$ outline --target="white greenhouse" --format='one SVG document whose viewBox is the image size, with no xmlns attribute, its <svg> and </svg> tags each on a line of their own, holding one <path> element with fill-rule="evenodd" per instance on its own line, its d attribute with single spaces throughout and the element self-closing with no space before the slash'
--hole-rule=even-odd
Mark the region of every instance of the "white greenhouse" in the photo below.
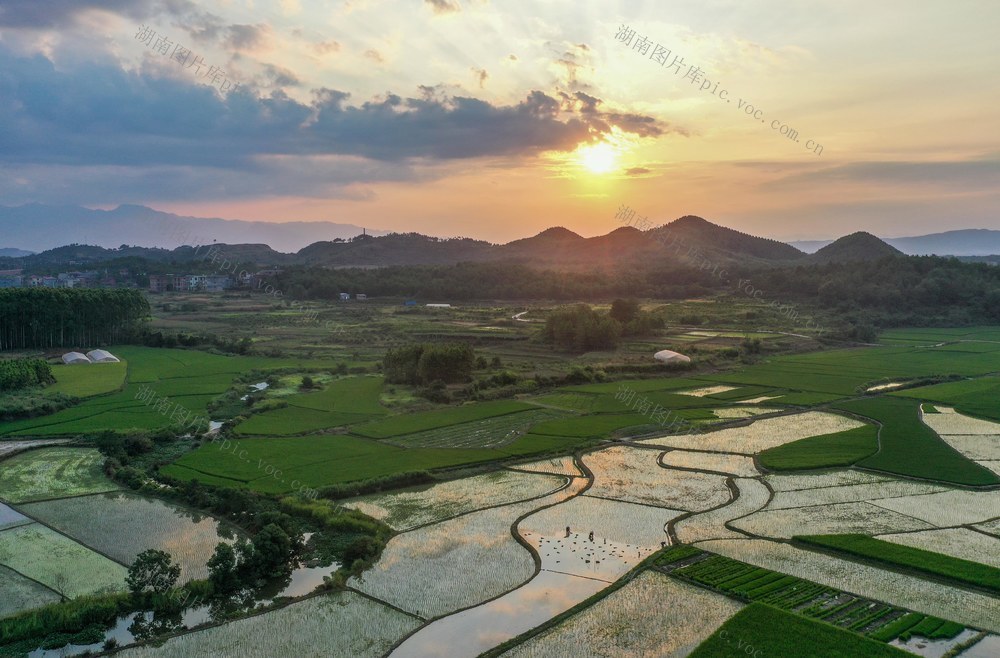
<svg viewBox="0 0 1000 658">
<path fill-rule="evenodd" d="M 669 364 L 690 363 L 691 359 L 687 356 L 681 354 L 670 350 L 662 350 L 657 352 L 653 355 L 655 360 Z"/>
<path fill-rule="evenodd" d="M 112 363 L 119 362 L 119 359 L 109 352 L 101 349 L 96 349 L 86 353 L 91 362 L 98 363 Z"/>
<path fill-rule="evenodd" d="M 85 355 L 79 352 L 68 352 L 61 357 L 64 364 L 87 364 L 91 363 L 90 359 Z"/>
</svg>

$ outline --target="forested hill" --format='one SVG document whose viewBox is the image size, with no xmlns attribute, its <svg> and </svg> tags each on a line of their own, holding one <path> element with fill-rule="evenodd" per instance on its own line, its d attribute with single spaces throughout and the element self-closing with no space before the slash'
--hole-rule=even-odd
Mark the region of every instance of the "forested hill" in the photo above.
<svg viewBox="0 0 1000 658">
<path fill-rule="evenodd" d="M 903 256 L 902 252 L 873 235 L 866 232 L 857 232 L 843 237 L 820 249 L 808 258 L 817 263 L 876 260 L 888 256 Z"/>
<path fill-rule="evenodd" d="M 358 236 L 349 241 L 327 241 L 314 243 L 300 250 L 293 258 L 296 263 L 337 267 L 349 266 L 362 267 L 394 265 L 439 264 L 483 260 L 494 247 L 490 243 L 466 238 L 442 239 L 414 233 L 394 233 L 383 236 Z"/>
<path fill-rule="evenodd" d="M 673 244 L 675 240 L 681 244 L 694 246 L 707 255 L 733 259 L 747 258 L 764 261 L 787 261 L 805 258 L 805 254 L 792 246 L 776 240 L 758 237 L 714 224 L 696 216 L 685 216 L 649 232 L 649 236 L 661 243 Z"/>
</svg>

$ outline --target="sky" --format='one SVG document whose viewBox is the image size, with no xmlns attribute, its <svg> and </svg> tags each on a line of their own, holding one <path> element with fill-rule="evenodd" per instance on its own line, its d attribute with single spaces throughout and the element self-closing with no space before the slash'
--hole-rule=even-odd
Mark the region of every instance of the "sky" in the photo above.
<svg viewBox="0 0 1000 658">
<path fill-rule="evenodd" d="M 825 0 L 700 0 L 696 2 L 522 0 L 224 0 L 0 0 L 0 205 L 67 204 L 106 209 L 133 203 L 184 215 L 270 221 L 334 221 L 384 230 L 507 242 L 558 225 L 592 237 L 621 226 L 615 215 L 625 206 L 655 225 L 691 214 L 746 232 L 785 240 L 834 238 L 860 229 L 890 238 L 964 228 L 1000 228 L 1000 3 L 990 0 L 940 2 Z"/>
</svg>

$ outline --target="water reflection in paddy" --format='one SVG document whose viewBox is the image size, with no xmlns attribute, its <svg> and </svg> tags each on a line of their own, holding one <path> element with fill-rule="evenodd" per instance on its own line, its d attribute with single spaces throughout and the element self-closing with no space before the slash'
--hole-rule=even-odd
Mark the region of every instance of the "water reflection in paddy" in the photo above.
<svg viewBox="0 0 1000 658">
<path fill-rule="evenodd" d="M 489 603 L 440 619 L 417 632 L 390 654 L 394 658 L 443 656 L 450 658 L 473 657 L 565 611 L 608 585 L 603 581 L 546 571 L 542 571 L 526 585 Z"/>
</svg>

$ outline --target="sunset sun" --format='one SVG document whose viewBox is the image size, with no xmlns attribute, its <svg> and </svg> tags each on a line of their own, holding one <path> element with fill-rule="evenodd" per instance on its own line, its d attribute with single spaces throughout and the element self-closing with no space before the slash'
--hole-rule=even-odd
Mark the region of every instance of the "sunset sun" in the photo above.
<svg viewBox="0 0 1000 658">
<path fill-rule="evenodd" d="M 580 164 L 591 173 L 598 174 L 603 174 L 612 171 L 617 167 L 618 151 L 610 144 L 606 142 L 600 142 L 596 144 L 582 146 L 577 149 L 577 157 Z"/>
</svg>

